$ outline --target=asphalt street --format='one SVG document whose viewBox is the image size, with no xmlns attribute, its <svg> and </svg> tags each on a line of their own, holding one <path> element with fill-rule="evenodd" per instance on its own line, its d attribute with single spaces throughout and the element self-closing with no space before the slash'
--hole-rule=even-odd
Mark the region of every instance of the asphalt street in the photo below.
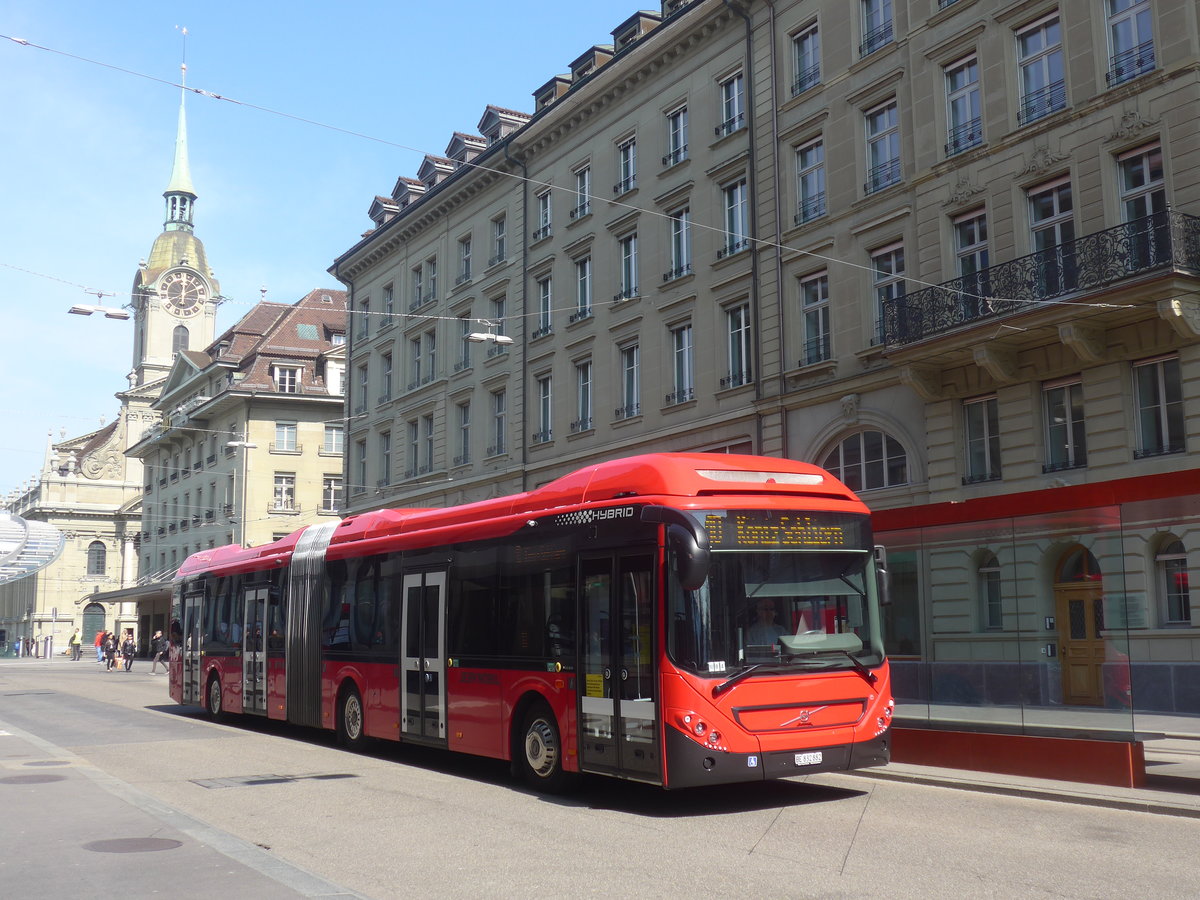
<svg viewBox="0 0 1200 900">
<path fill-rule="evenodd" d="M 505 764 L 386 744 L 357 755 L 342 751 L 326 733 L 252 721 L 221 724 L 168 701 L 164 679 L 136 666 L 132 673 L 105 673 L 92 662 L 0 662 L 0 883 L 25 898 L 61 898 L 99 884 L 130 899 L 168 894 L 178 897 L 501 897 L 530 895 L 648 897 L 716 896 L 829 897 L 1194 897 L 1194 849 L 1200 837 L 1200 796 L 1166 790 L 1126 791 L 902 766 L 864 774 L 829 774 L 766 784 L 676 792 L 593 778 L 568 798 L 539 797 L 511 781 Z"/>
</svg>

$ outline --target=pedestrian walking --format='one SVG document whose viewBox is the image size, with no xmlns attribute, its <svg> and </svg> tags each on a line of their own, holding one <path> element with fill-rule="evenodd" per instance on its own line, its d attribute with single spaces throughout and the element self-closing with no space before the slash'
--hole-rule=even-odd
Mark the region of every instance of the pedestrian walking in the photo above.
<svg viewBox="0 0 1200 900">
<path fill-rule="evenodd" d="M 106 673 L 114 670 L 116 666 L 116 660 L 118 649 L 116 635 L 111 632 L 105 632 L 105 636 L 103 646 Z"/>
<path fill-rule="evenodd" d="M 98 664 L 104 662 L 104 642 L 106 634 L 105 630 L 102 628 L 96 632 L 95 640 L 96 660 Z"/>
<path fill-rule="evenodd" d="M 127 629 L 124 636 L 121 647 L 121 653 L 124 663 L 124 669 L 126 672 L 131 671 L 133 660 L 136 654 L 136 645 L 133 634 L 132 629 Z"/>
<path fill-rule="evenodd" d="M 152 648 L 153 656 L 151 674 L 157 674 L 157 668 L 161 660 L 163 665 L 165 674 L 167 668 L 169 644 L 167 640 L 163 635 L 161 629 L 154 633 L 152 640 Z"/>
<path fill-rule="evenodd" d="M 69 646 L 72 661 L 79 661 L 81 657 L 82 637 L 81 639 L 80 629 L 76 628 L 71 636 L 69 640 Z"/>
</svg>

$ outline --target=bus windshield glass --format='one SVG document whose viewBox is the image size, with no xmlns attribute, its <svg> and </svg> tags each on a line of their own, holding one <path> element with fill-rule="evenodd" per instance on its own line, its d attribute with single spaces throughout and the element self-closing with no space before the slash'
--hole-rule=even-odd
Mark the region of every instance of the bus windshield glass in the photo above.
<svg viewBox="0 0 1200 900">
<path fill-rule="evenodd" d="M 859 669 L 879 665 L 884 658 L 873 552 L 861 542 L 870 535 L 865 524 L 848 543 L 861 545 L 803 549 L 716 549 L 711 554 L 707 580 L 696 590 L 686 590 L 675 576 L 671 577 L 668 643 L 674 664 L 700 675 L 725 678 L 752 667 L 764 675 L 798 671 L 811 672 L 838 669 Z"/>
</svg>

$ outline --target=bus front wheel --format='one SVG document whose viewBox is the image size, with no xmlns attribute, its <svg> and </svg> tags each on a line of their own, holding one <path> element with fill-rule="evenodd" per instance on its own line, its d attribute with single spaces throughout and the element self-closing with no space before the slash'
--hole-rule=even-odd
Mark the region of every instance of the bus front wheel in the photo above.
<svg viewBox="0 0 1200 900">
<path fill-rule="evenodd" d="M 551 710 L 543 703 L 538 702 L 530 708 L 525 718 L 520 753 L 521 768 L 526 782 L 539 791 L 550 793 L 558 793 L 567 789 L 572 781 L 570 774 L 563 770 L 563 748 L 556 719 Z"/>
<path fill-rule="evenodd" d="M 340 744 L 347 749 L 356 750 L 361 748 L 365 739 L 365 722 L 363 705 L 357 688 L 350 684 L 342 690 L 339 698 L 337 724 L 337 735 Z"/>
<path fill-rule="evenodd" d="M 210 678 L 208 684 L 207 697 L 208 711 L 210 716 L 215 720 L 220 720 L 222 717 L 222 696 L 223 692 L 219 675 L 214 673 Z"/>
</svg>

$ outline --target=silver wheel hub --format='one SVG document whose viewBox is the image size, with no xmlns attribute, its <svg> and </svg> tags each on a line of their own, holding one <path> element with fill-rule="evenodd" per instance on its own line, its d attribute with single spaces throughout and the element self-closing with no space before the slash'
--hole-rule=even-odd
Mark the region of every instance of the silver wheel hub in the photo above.
<svg viewBox="0 0 1200 900">
<path fill-rule="evenodd" d="M 550 774 L 556 767 L 559 751 L 553 727 L 541 717 L 531 724 L 525 740 L 526 759 L 531 770 L 539 776 L 544 777 Z"/>
</svg>

